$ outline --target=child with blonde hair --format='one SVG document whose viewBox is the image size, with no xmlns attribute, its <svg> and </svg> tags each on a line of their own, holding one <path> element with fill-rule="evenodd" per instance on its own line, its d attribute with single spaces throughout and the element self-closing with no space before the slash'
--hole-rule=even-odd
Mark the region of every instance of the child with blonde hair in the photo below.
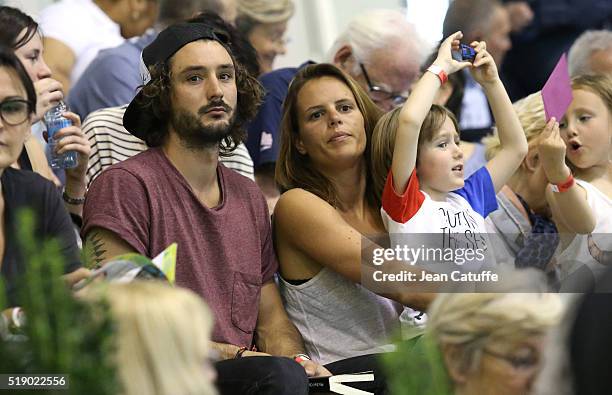
<svg viewBox="0 0 612 395">
<path fill-rule="evenodd" d="M 402 109 L 388 114 L 380 120 L 374 132 L 372 144 L 372 168 L 379 186 L 382 178 L 381 169 L 389 169 L 382 193 L 382 215 L 393 244 L 399 244 L 400 234 L 413 234 L 411 242 L 415 240 L 416 234 L 442 234 L 441 247 L 451 250 L 461 248 L 487 250 L 486 232 L 484 218 L 498 207 L 494 196 L 519 166 L 527 151 L 526 139 L 511 102 L 500 79 L 494 62 L 484 42 L 473 42 L 469 45 L 477 52 L 473 62 L 457 61 L 452 58 L 451 49 L 458 50 L 462 33 L 458 32 L 445 39 L 441 45 L 436 59 L 419 81 Z M 459 144 L 458 125 L 453 115 L 446 108 L 432 104 L 437 91 L 446 80 L 448 75 L 468 67 L 476 81 L 482 85 L 489 100 L 497 125 L 502 145 L 498 155 L 464 182 L 463 167 L 463 154 Z M 397 117 L 396 127 L 385 128 L 381 125 L 394 123 L 388 117 Z"/>
<path fill-rule="evenodd" d="M 569 233 L 569 239 L 562 239 L 562 251 L 557 259 L 562 282 L 575 271 L 586 265 L 595 274 L 611 263 L 609 258 L 612 247 L 612 241 L 607 234 L 612 232 L 612 164 L 610 158 L 612 139 L 612 80 L 609 76 L 599 75 L 586 75 L 574 78 L 572 82 L 573 100 L 560 123 L 559 130 L 554 130 L 540 145 L 540 151 L 545 153 L 548 158 L 543 164 L 551 184 L 558 184 L 547 189 L 546 196 L 552 210 L 553 217 L 560 232 Z"/>
<path fill-rule="evenodd" d="M 526 135 L 528 146 L 528 152 L 521 164 L 497 195 L 499 209 L 490 214 L 486 220 L 487 224 L 497 233 L 495 251 L 498 260 L 513 261 L 516 267 L 534 267 L 547 271 L 551 268 L 549 264 L 559 241 L 558 231 L 552 219 L 549 205 L 546 199 L 546 190 L 549 182 L 543 164 L 546 159 L 543 152 L 540 152 L 539 146 L 555 128 L 547 128 L 544 104 L 541 92 L 536 92 L 512 104 Z M 500 138 L 496 133 L 483 139 L 487 160 L 494 158 L 501 148 Z"/>
</svg>

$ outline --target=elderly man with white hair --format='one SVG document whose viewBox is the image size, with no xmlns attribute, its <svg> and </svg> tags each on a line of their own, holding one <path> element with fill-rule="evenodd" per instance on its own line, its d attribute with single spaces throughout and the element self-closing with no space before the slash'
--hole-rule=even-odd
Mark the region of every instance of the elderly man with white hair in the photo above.
<svg viewBox="0 0 612 395">
<path fill-rule="evenodd" d="M 355 17 L 338 37 L 327 54 L 326 61 L 342 69 L 359 83 L 381 109 L 388 111 L 402 104 L 406 100 L 412 84 L 419 74 L 419 68 L 429 48 L 418 36 L 413 25 L 407 22 L 405 15 L 398 10 L 370 10 Z M 255 176 L 258 184 L 266 196 L 271 212 L 280 194 L 274 182 L 274 169 L 280 146 L 280 135 L 279 130 L 282 114 L 282 105 L 290 82 L 299 69 L 314 62 L 308 61 L 297 67 L 279 69 L 263 75 L 260 80 L 267 92 L 263 103 L 256 118 L 251 123 L 248 129 L 247 147 L 255 165 Z"/>
<path fill-rule="evenodd" d="M 572 77 L 585 74 L 605 74 L 612 75 L 612 31 L 608 30 L 590 30 L 585 32 L 575 41 L 570 49 L 568 57 L 568 65 L 570 74 Z"/>
</svg>

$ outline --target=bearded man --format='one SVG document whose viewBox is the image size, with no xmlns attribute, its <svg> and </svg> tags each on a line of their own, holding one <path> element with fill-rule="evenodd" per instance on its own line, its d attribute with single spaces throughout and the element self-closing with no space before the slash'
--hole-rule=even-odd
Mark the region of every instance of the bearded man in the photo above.
<svg viewBox="0 0 612 395">
<path fill-rule="evenodd" d="M 216 363 L 219 390 L 223 394 L 307 394 L 307 375 L 329 375 L 328 371 L 308 359 L 299 333 L 286 315 L 273 278 L 277 268 L 266 201 L 255 183 L 219 163 L 219 157 L 244 139 L 243 125 L 253 117 L 262 98 L 261 86 L 236 60 L 225 32 L 204 23 L 179 23 L 165 29 L 142 53 L 144 86 L 127 108 L 123 122 L 128 131 L 146 142 L 150 149 L 105 170 L 91 185 L 84 208 L 83 234 L 93 259 L 102 264 L 117 255 L 134 252 L 153 258 L 172 243 L 178 242 L 176 284 L 199 293 L 208 304 L 216 317 L 211 344 L 222 361 Z"/>
</svg>

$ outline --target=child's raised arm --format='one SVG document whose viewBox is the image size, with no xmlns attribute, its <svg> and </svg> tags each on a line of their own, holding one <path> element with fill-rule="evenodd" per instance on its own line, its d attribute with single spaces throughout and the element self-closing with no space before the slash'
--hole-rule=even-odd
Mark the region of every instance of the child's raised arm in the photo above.
<svg viewBox="0 0 612 395">
<path fill-rule="evenodd" d="M 451 53 L 451 48 L 458 49 L 459 41 L 463 36 L 461 32 L 456 32 L 444 40 L 439 48 L 438 55 L 432 66 L 421 78 L 415 86 L 400 113 L 398 129 L 396 135 L 392 163 L 393 185 L 396 192 L 402 193 L 405 189 L 416 162 L 418 138 L 421 126 L 431 107 L 437 91 L 441 85 L 441 78 L 445 78 L 450 74 L 469 66 L 470 62 L 459 62 L 453 59 Z M 439 77 L 439 72 L 444 73 L 445 77 Z"/>
<path fill-rule="evenodd" d="M 558 192 L 554 192 L 550 185 L 546 191 L 546 198 L 551 208 L 554 220 L 560 232 L 568 231 L 572 233 L 587 234 L 593 231 L 596 223 L 596 218 L 587 200 L 586 192 L 579 184 L 574 184 L 570 168 L 565 164 L 566 146 L 560 135 L 558 122 L 553 118 L 547 124 L 538 147 L 539 158 L 549 183 L 557 186 Z"/>
<path fill-rule="evenodd" d="M 501 149 L 496 156 L 489 161 L 486 166 L 490 174 L 496 193 L 502 188 L 519 167 L 527 153 L 528 149 L 526 137 L 511 101 L 499 77 L 496 65 L 492 57 L 486 50 L 485 42 L 476 43 L 476 55 L 471 72 L 475 80 L 483 87 L 494 117 L 501 145 Z"/>
</svg>

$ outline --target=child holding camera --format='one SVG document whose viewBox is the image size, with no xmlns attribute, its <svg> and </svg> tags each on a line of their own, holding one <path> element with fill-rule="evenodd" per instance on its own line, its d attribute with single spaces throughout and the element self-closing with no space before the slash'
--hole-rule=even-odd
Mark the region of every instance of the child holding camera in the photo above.
<svg viewBox="0 0 612 395">
<path fill-rule="evenodd" d="M 495 195 L 519 166 L 527 151 L 527 143 L 520 123 L 498 74 L 495 62 L 487 51 L 485 42 L 474 42 L 469 45 L 477 52 L 473 62 L 453 60 L 451 50 L 459 51 L 462 32 L 457 32 L 444 40 L 439 49 L 437 58 L 417 84 L 403 107 L 387 114 L 380 119 L 373 133 L 372 164 L 374 178 L 383 178 L 388 174 L 382 193 L 382 216 L 393 243 L 397 240 L 397 234 L 443 234 L 442 247 L 487 249 L 484 218 L 497 208 Z M 464 181 L 463 154 L 459 144 L 458 124 L 452 113 L 442 106 L 432 105 L 437 91 L 446 80 L 448 75 L 468 67 L 474 78 L 484 89 L 496 121 L 502 146 L 498 155 Z M 380 179 L 375 181 L 377 186 L 382 184 Z"/>
</svg>

